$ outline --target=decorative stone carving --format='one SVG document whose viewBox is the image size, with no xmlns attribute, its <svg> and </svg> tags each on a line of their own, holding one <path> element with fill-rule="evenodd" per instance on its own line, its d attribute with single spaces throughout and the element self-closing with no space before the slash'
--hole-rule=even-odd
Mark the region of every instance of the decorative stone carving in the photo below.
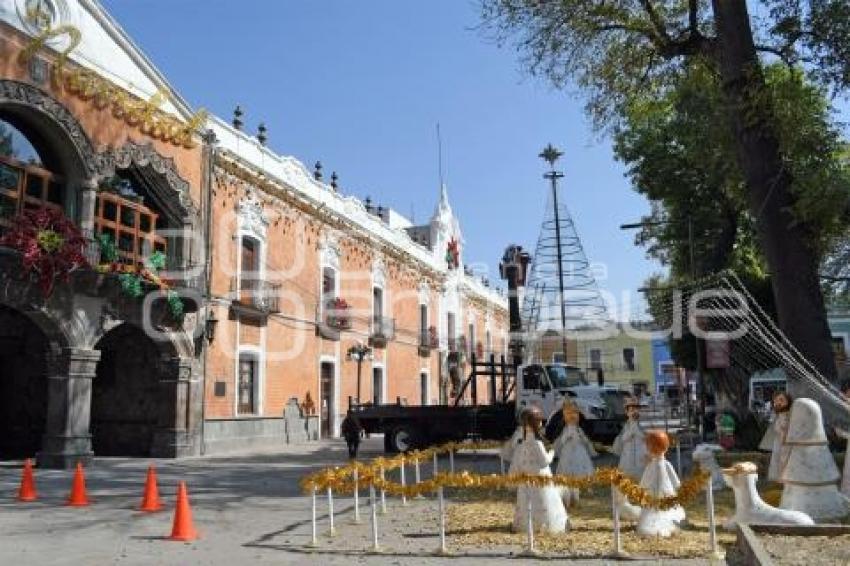
<svg viewBox="0 0 850 566">
<path fill-rule="evenodd" d="M 149 167 L 155 172 L 163 177 L 172 193 L 168 194 L 160 190 L 155 186 L 151 187 L 164 202 L 171 208 L 173 213 L 183 217 L 189 215 L 195 216 L 199 213 L 191 198 L 189 183 L 180 176 L 172 158 L 163 156 L 156 152 L 151 144 L 139 144 L 129 141 L 119 148 L 101 152 L 100 157 L 101 167 L 99 171 L 103 177 L 112 177 L 117 170 L 127 169 L 134 165 L 141 168 Z"/>
<path fill-rule="evenodd" d="M 46 115 L 56 125 L 61 129 L 73 146 L 84 170 L 84 177 L 91 177 L 102 171 L 104 164 L 104 157 L 96 153 L 87 135 L 77 120 L 67 108 L 43 90 L 35 86 L 12 80 L 0 80 L 0 105 L 11 104 L 24 106 Z"/>
<path fill-rule="evenodd" d="M 244 233 L 246 232 L 255 238 L 261 241 L 265 241 L 266 237 L 266 233 L 269 222 L 264 212 L 262 201 L 258 198 L 254 192 L 249 191 L 246 197 L 240 200 L 236 206 L 236 210 L 239 217 L 240 231 Z"/>
</svg>

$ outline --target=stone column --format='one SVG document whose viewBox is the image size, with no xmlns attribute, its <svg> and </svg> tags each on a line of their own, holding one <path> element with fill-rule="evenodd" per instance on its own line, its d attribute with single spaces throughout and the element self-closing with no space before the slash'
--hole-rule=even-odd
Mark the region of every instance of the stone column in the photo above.
<svg viewBox="0 0 850 566">
<path fill-rule="evenodd" d="M 80 197 L 79 226 L 85 235 L 92 236 L 94 229 L 94 221 L 97 190 L 98 182 L 94 179 L 89 179 L 81 182 Z"/>
<path fill-rule="evenodd" d="M 199 428 L 199 389 L 200 377 L 195 359 L 187 357 L 174 356 L 165 358 L 161 363 L 160 382 L 160 412 L 151 450 L 151 457 L 181 457 L 199 454 L 200 447 Z"/>
<path fill-rule="evenodd" d="M 37 462 L 40 467 L 55 468 L 72 468 L 80 461 L 85 464 L 90 462 L 93 456 L 90 429 L 90 414 L 92 390 L 92 382 L 101 353 L 97 350 L 70 348 L 64 348 L 48 358 L 48 392 L 46 430 L 43 441 L 42 451 L 37 454 Z"/>
</svg>

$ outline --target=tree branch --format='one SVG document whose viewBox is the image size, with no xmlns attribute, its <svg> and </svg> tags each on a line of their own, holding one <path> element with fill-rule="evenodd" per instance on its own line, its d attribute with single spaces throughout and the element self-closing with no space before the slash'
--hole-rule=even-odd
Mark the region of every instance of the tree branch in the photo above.
<svg viewBox="0 0 850 566">
<path fill-rule="evenodd" d="M 641 0 L 641 4 L 647 14 L 655 32 L 657 33 L 662 43 L 669 44 L 671 40 L 667 30 L 665 23 L 658 13 L 650 0 Z"/>
</svg>

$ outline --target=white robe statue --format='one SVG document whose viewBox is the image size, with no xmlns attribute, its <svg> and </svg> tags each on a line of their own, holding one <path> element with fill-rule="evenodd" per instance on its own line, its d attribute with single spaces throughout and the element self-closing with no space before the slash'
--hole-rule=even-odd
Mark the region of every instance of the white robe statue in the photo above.
<svg viewBox="0 0 850 566">
<path fill-rule="evenodd" d="M 759 449 L 771 452 L 771 456 L 767 476 L 767 480 L 777 482 L 780 480 L 780 474 L 783 463 L 787 461 L 789 450 L 785 443 L 790 416 L 790 411 L 785 411 L 775 415 L 760 444 Z"/>
<path fill-rule="evenodd" d="M 625 424 L 622 430 L 615 440 L 612 447 L 612 452 L 619 456 L 619 469 L 629 476 L 636 480 L 641 480 L 647 461 L 647 453 L 645 441 L 645 432 L 637 421 L 633 420 L 629 420 Z"/>
<path fill-rule="evenodd" d="M 685 511 L 681 506 L 677 505 L 669 509 L 663 510 L 642 507 L 637 526 L 637 534 L 644 536 L 654 536 L 669 537 L 679 530 L 679 523 L 685 519 Z M 653 458 L 645 468 L 640 484 L 644 488 L 655 498 L 675 496 L 680 486 L 680 481 L 671 463 L 662 456 Z"/>
<path fill-rule="evenodd" d="M 615 439 L 612 448 L 612 453 L 619 455 L 619 469 L 634 480 L 639 481 L 642 477 L 647 459 L 647 453 L 645 441 L 645 432 L 637 420 L 628 420 L 619 434 Z M 640 507 L 632 504 L 617 490 L 616 497 L 622 518 L 628 520 L 635 520 L 639 518 Z"/>
<path fill-rule="evenodd" d="M 528 519 L 528 503 L 531 498 L 532 510 L 532 523 L 535 530 L 551 533 L 561 533 L 566 532 L 568 517 L 558 488 L 552 484 L 541 488 L 522 486 L 517 487 L 517 499 L 514 517 L 513 527 L 516 532 L 523 532 L 527 529 Z M 511 462 L 509 474 L 527 474 L 548 477 L 553 476 L 549 466 L 554 458 L 554 453 L 546 451 L 544 445 L 529 432 L 524 440 L 522 432 L 518 431 L 502 448 L 502 457 Z"/>
<path fill-rule="evenodd" d="M 835 519 L 844 517 L 848 511 L 847 503 L 838 490 L 840 475 L 834 459 L 829 449 L 824 429 L 820 406 L 813 399 L 801 398 L 793 402 L 785 444 L 789 449 L 788 460 L 781 469 L 780 480 L 784 485 L 780 508 L 804 512 L 816 521 L 827 519 Z"/>
<path fill-rule="evenodd" d="M 597 455 L 592 443 L 586 436 L 580 427 L 574 424 L 567 424 L 553 445 L 553 450 L 558 456 L 558 463 L 556 469 L 556 474 L 570 476 L 588 476 L 593 474 L 595 469 L 591 458 Z M 577 488 L 563 488 L 563 499 L 567 506 L 572 501 L 578 503 L 581 491 Z"/>
</svg>

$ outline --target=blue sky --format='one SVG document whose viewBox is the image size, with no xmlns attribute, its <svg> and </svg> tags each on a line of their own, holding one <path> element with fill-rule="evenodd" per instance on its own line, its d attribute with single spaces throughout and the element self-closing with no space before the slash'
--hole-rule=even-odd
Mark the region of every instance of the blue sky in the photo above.
<svg viewBox="0 0 850 566">
<path fill-rule="evenodd" d="M 608 264 L 608 277 L 599 284 L 615 295 L 637 288 L 651 272 L 661 269 L 633 245 L 633 234 L 619 231 L 619 223 L 638 220 L 649 208 L 623 177 L 623 167 L 612 159 L 609 140 L 599 138 L 591 129 L 578 96 L 554 90 L 523 73 L 512 48 L 499 48 L 474 29 L 478 23 L 477 3 L 470 0 L 397 1 L 289 0 L 103 0 L 104 4 L 189 103 L 229 119 L 237 102 L 245 111 L 246 130 L 254 132 L 260 120 L 268 125 L 271 148 L 311 164 L 320 158 L 327 174 L 336 169 L 344 192 L 374 199 L 420 221 L 430 217 L 439 191 L 435 123 L 441 123 L 449 195 L 462 223 L 466 241 L 465 260 L 489 263 L 493 280 L 505 245 L 515 242 L 533 250 L 545 204 L 544 164 L 536 155 L 550 141 L 565 152 L 560 168 L 566 173 L 564 193 L 591 261 Z"/>
</svg>

